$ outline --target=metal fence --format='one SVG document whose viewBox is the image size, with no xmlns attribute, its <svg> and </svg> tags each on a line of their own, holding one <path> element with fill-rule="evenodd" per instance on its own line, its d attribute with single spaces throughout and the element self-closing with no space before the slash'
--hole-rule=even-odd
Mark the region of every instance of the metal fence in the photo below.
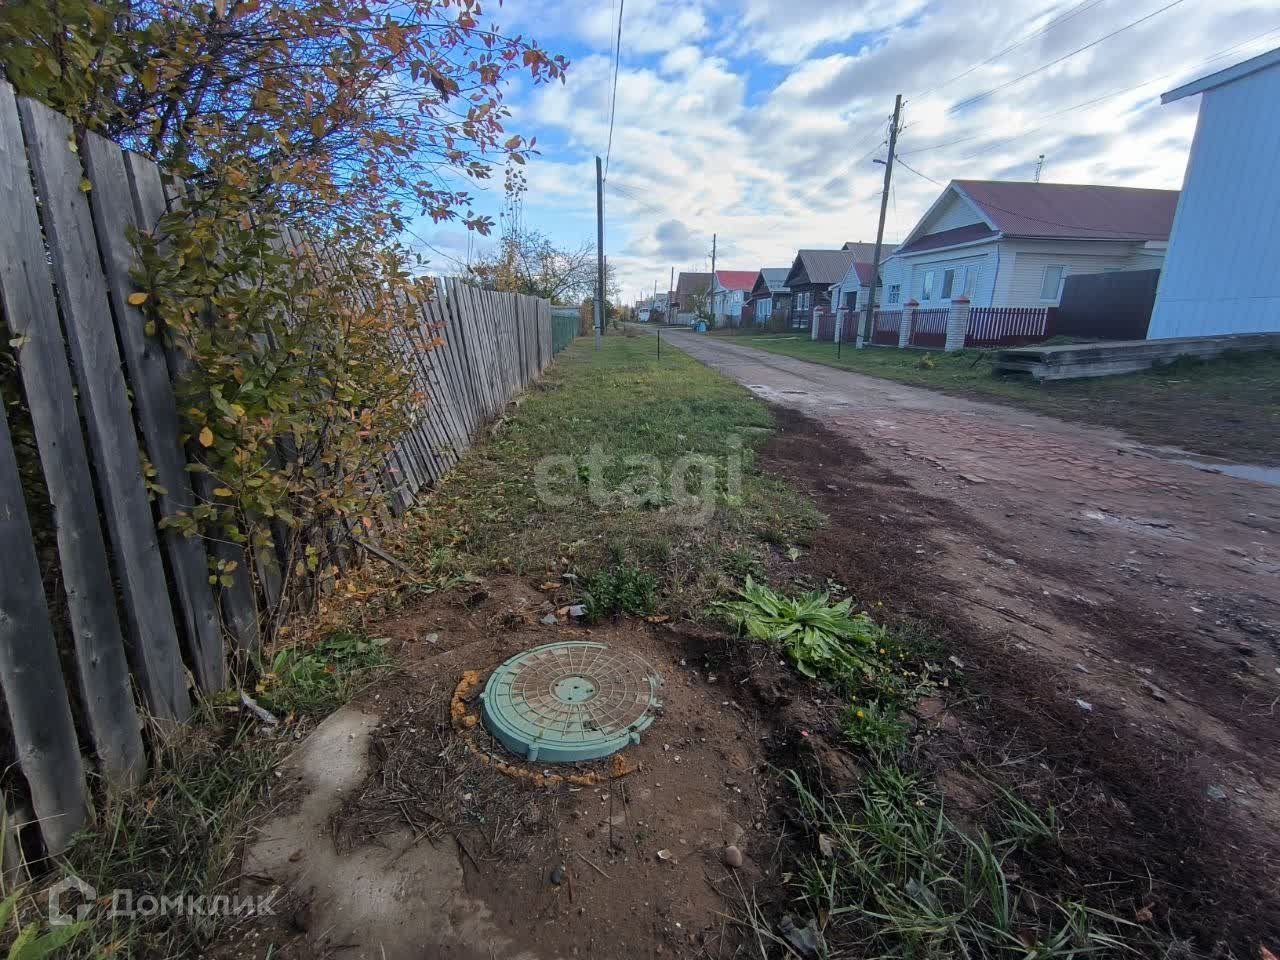
<svg viewBox="0 0 1280 960">
<path fill-rule="evenodd" d="M 1117 271 L 1094 274 L 1068 275 L 1065 284 L 1053 333 L 1075 337 L 1120 340 L 1146 339 L 1160 274 L 1160 269 L 1135 271 Z"/>
<path fill-rule="evenodd" d="M 965 341 L 965 347 L 1015 346 L 1042 341 L 1052 335 L 1057 309 L 1052 307 L 987 307 L 971 309 Z"/>
<path fill-rule="evenodd" d="M 932 309 L 918 309 L 913 312 L 909 343 L 912 347 L 932 348 L 941 348 L 945 345 L 947 322 L 950 310 L 946 308 L 934 308 Z"/>
<path fill-rule="evenodd" d="M 130 228 L 152 229 L 177 194 L 155 165 L 91 133 L 78 136 L 66 118 L 0 84 L 0 296 L 25 405 L 23 429 L 33 435 L 35 454 L 13 442 L 7 408 L 0 406 L 0 677 L 17 763 L 8 767 L 5 794 L 28 796 L 47 850 L 56 854 L 87 820 L 87 777 L 81 739 L 109 785 L 128 788 L 145 774 L 144 717 L 154 718 L 161 732 L 189 717 L 193 705 L 188 675 L 201 692 L 218 690 L 228 683 L 227 658 L 234 649 L 253 648 L 279 594 L 278 549 L 250 554 L 236 544 L 184 536 L 159 522 L 212 497 L 207 474 L 191 471 L 181 440 L 173 377 L 186 359 L 146 328 L 140 308 L 132 304 Z M 541 372 L 577 327 L 553 321 L 548 302 L 444 280 L 433 299 L 419 305 L 420 326 L 406 330 L 402 353 L 423 398 L 411 429 L 399 439 L 384 475 L 393 508 L 402 509 L 452 467 L 484 425 Z M 47 540 L 37 541 L 24 493 L 23 467 L 29 487 L 34 469 L 55 522 Z M 57 569 L 58 591 L 46 596 L 46 569 Z M 213 578 L 211 562 L 236 561 Z M 299 234 L 289 233 L 299 255 L 305 255 Z M 143 457 L 155 474 L 144 482 Z M 64 662 L 75 678 L 64 681 Z"/>
</svg>

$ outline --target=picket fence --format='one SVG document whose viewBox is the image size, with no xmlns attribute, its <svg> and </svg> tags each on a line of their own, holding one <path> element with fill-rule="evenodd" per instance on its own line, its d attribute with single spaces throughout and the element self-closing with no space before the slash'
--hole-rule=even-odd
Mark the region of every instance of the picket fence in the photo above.
<svg viewBox="0 0 1280 960">
<path fill-rule="evenodd" d="M 158 522 L 209 496 L 206 474 L 190 472 L 181 439 L 172 377 L 187 360 L 146 332 L 140 308 L 130 305 L 131 226 L 151 229 L 177 196 L 157 166 L 94 134 L 77 135 L 67 119 L 0 83 L 0 297 L 55 529 L 59 593 L 48 597 L 34 533 L 4 403 L 0 410 L 0 677 L 13 747 L 3 785 L 6 806 L 34 818 L 48 853 L 59 853 L 89 818 L 87 771 L 95 767 L 110 789 L 126 789 L 146 775 L 145 724 L 162 735 L 191 714 L 193 690 L 214 692 L 228 684 L 228 657 L 256 646 L 276 612 L 281 579 L 270 556 L 249 556 L 238 546 L 162 530 Z M 381 474 L 394 512 L 401 512 L 457 462 L 479 431 L 567 345 L 577 327 L 553 323 L 549 303 L 531 297 L 490 292 L 453 280 L 440 282 L 401 350 L 425 399 Z M 210 585 L 210 560 L 237 560 L 230 586 Z M 160 492 L 149 497 L 140 464 L 144 451 Z M 304 238 L 292 231 L 286 236 L 301 254 Z"/>
</svg>

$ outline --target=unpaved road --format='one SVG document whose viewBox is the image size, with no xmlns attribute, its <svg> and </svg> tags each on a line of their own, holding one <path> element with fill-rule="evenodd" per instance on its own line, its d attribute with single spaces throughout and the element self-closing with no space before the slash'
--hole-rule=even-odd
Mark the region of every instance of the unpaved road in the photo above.
<svg viewBox="0 0 1280 960">
<path fill-rule="evenodd" d="M 896 488 L 905 483 L 932 520 L 914 551 L 928 559 L 961 615 L 1003 643 L 1026 684 L 1027 699 L 1048 699 L 1060 719 L 1077 710 L 1095 744 L 1082 743 L 1085 753 L 1123 748 L 1133 756 L 1135 783 L 1141 764 L 1154 769 L 1146 790 L 1169 791 L 1168 803 L 1198 806 L 1190 813 L 1220 857 L 1260 870 L 1273 907 L 1280 899 L 1275 838 L 1280 831 L 1280 489 L 1178 463 L 1111 430 L 1060 421 L 1000 405 L 961 399 L 751 349 L 713 337 L 664 331 L 662 338 L 768 400 L 824 424 L 886 479 L 854 487 L 842 469 L 840 444 L 833 444 L 828 461 L 798 467 L 836 523 L 842 507 L 874 521 L 883 494 L 882 524 L 894 524 L 904 501 Z M 1253 917 L 1264 931 L 1274 918 Z"/>
</svg>

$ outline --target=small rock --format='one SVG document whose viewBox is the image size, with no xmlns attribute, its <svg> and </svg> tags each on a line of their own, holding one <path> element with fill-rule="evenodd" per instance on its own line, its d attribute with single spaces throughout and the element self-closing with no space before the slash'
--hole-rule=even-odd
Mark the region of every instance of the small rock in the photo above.
<svg viewBox="0 0 1280 960">
<path fill-rule="evenodd" d="M 1157 686 L 1149 680 L 1141 680 L 1140 685 L 1151 697 L 1159 702 L 1167 702 L 1167 695 Z"/>
<path fill-rule="evenodd" d="M 568 607 L 568 613 L 570 617 L 580 618 L 586 615 L 585 605 L 581 604 L 576 604 Z"/>
<path fill-rule="evenodd" d="M 1082 699 L 1076 699 L 1075 702 L 1079 709 L 1087 713 L 1091 713 L 1094 708 L 1092 704 Z"/>
<path fill-rule="evenodd" d="M 550 877 L 550 882 L 554 885 L 558 886 L 562 884 L 564 879 L 564 865 L 556 866 L 551 872 Z"/>
<path fill-rule="evenodd" d="M 1214 784 L 1209 786 L 1206 790 L 1206 795 L 1210 800 L 1217 801 L 1223 801 L 1227 799 L 1227 794 L 1225 790 L 1222 786 Z"/>
<path fill-rule="evenodd" d="M 1086 666 L 1081 663 L 1077 663 L 1072 667 L 1076 672 L 1084 674 L 1088 674 L 1090 672 Z"/>
<path fill-rule="evenodd" d="M 559 621 L 554 613 L 549 613 L 540 619 L 540 623 L 544 625 L 556 625 Z"/>
<path fill-rule="evenodd" d="M 664 862 L 678 862 L 672 852 L 668 849 L 664 849 L 657 851 L 657 859 Z"/>
<path fill-rule="evenodd" d="M 741 868 L 743 864 L 743 855 L 740 849 L 734 845 L 729 845 L 724 848 L 722 852 L 722 861 L 727 866 L 736 869 Z"/>
</svg>

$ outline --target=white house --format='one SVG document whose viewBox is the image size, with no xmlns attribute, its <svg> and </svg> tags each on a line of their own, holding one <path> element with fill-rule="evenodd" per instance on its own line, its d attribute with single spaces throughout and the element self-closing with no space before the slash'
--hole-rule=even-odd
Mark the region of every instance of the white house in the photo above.
<svg viewBox="0 0 1280 960">
<path fill-rule="evenodd" d="M 1202 93 L 1196 129 L 1164 267 L 1147 336 L 1152 339 L 1219 334 L 1280 331 L 1280 140 L 1280 52 L 1278 48 L 1163 94 L 1164 104 Z"/>
<path fill-rule="evenodd" d="M 887 309 L 896 309 L 912 297 L 924 308 L 944 307 L 961 294 L 968 296 L 974 307 L 1042 307 L 1058 305 L 1066 277 L 1070 274 L 1160 268 L 1177 206 L 1178 191 L 1087 185 L 1001 181 L 955 180 L 951 182 L 880 270 L 884 290 L 876 299 Z"/>
<path fill-rule="evenodd" d="M 872 243 L 870 252 L 851 263 L 841 280 L 831 287 L 831 302 L 834 308 L 845 308 L 853 312 L 865 307 L 873 274 L 871 267 L 871 261 L 874 256 L 874 247 Z M 883 244 L 881 252 L 881 265 L 895 252 L 895 244 Z M 877 303 L 884 303 L 884 287 L 878 284 Z"/>
<path fill-rule="evenodd" d="M 712 276 L 710 291 L 713 315 L 717 323 L 727 322 L 731 326 L 737 326 L 740 321 L 744 301 L 750 292 L 759 271 L 716 270 Z"/>
</svg>

